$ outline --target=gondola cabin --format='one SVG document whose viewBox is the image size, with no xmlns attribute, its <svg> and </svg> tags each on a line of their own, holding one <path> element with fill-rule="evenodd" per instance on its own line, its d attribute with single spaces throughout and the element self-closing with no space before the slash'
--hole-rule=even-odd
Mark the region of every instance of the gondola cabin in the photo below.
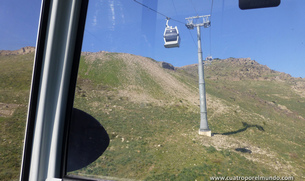
<svg viewBox="0 0 305 181">
<path fill-rule="evenodd" d="M 213 60 L 212 56 L 208 56 L 207 58 L 206 56 L 206 61 L 212 61 Z"/>
<path fill-rule="evenodd" d="M 170 48 L 179 47 L 180 45 L 180 38 L 178 30 L 176 26 L 173 28 L 172 26 L 168 26 L 165 28 L 164 35 L 164 43 L 165 41 L 164 47 L 166 48 Z"/>
</svg>

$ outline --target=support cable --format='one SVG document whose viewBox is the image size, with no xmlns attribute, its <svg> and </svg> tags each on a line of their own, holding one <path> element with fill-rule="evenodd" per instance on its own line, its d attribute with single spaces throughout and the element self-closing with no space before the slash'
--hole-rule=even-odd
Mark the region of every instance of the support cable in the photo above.
<svg viewBox="0 0 305 181">
<path fill-rule="evenodd" d="M 177 20 L 167 16 L 166 15 L 155 10 L 151 8 L 146 5 L 141 3 L 136 0 L 133 1 L 135 2 L 152 11 L 160 15 L 165 17 L 166 19 L 170 19 L 177 22 L 185 25 L 185 23 L 181 21 Z"/>
<path fill-rule="evenodd" d="M 190 29 L 188 29 L 189 32 L 195 46 L 196 48 L 197 46 L 192 34 L 191 33 Z"/>
<path fill-rule="evenodd" d="M 212 26 L 209 30 L 209 37 L 210 43 L 209 41 L 210 47 L 209 45 L 210 49 L 210 55 L 209 56 L 213 55 L 212 54 L 211 51 L 212 53 L 212 32 L 211 28 L 212 30 Z M 212 21 L 212 17 L 213 7 L 213 0 L 212 0 L 211 5 L 210 13 L 211 17 L 210 16 L 210 21 Z"/>
<path fill-rule="evenodd" d="M 191 31 L 188 29 L 189 32 L 193 42 L 195 46 L 196 48 L 197 46 L 192 34 L 191 35 Z M 177 12 L 177 10 L 173 0 L 172 0 L 173 6 L 175 10 L 176 15 L 178 15 Z"/>
<path fill-rule="evenodd" d="M 100 40 L 98 41 L 103 42 L 101 39 L 86 29 L 85 28 L 85 32 L 89 34 L 97 40 Z"/>
<path fill-rule="evenodd" d="M 186 25 L 186 24 L 181 21 L 177 20 L 167 16 L 166 15 L 162 13 L 157 11 L 158 10 L 153 9 L 146 5 L 136 0 L 133 1 L 144 7 L 162 16 L 163 16 L 168 20 L 170 19 L 179 23 Z M 196 13 L 198 17 L 198 13 L 192 1 L 193 0 L 190 0 L 195 12 L 196 12 Z M 197 46 L 194 39 L 192 34 L 191 33 L 189 29 L 189 32 L 193 41 L 194 44 L 197 48 Z M 213 0 L 212 1 L 210 12 L 210 14 L 212 14 L 213 6 Z M 210 55 L 211 53 L 211 30 L 210 32 Z M 177 15 L 177 11 L 173 0 L 172 1 L 173 5 L 176 13 Z"/>
<path fill-rule="evenodd" d="M 178 15 L 176 7 L 173 0 L 172 0 L 173 6 L 175 10 L 176 15 Z"/>
<path fill-rule="evenodd" d="M 212 17 L 213 5 L 213 0 L 212 0 L 211 5 L 210 14 Z"/>
<path fill-rule="evenodd" d="M 198 17 L 198 13 L 192 1 L 193 0 L 190 0 L 195 12 L 196 12 L 196 13 Z"/>
</svg>

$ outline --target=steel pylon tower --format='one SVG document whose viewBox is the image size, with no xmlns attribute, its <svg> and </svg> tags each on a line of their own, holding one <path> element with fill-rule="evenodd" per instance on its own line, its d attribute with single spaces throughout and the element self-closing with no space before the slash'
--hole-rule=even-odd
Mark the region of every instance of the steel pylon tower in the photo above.
<svg viewBox="0 0 305 181">
<path fill-rule="evenodd" d="M 199 85 L 200 105 L 200 125 L 199 134 L 201 135 L 212 136 L 211 131 L 209 128 L 208 123 L 207 117 L 206 96 L 205 86 L 204 73 L 204 69 L 202 56 L 201 39 L 201 35 L 200 28 L 202 25 L 205 29 L 206 28 L 210 27 L 211 24 L 209 19 L 211 15 L 206 15 L 202 16 L 198 16 L 190 17 L 186 18 L 187 22 L 186 27 L 189 29 L 194 29 L 194 27 L 197 27 L 197 31 L 198 51 L 198 65 Z"/>
</svg>

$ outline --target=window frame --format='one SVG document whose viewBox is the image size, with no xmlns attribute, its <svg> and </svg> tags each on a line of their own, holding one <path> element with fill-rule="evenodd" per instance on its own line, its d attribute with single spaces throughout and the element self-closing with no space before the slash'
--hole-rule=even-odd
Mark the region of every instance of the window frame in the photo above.
<svg viewBox="0 0 305 181">
<path fill-rule="evenodd" d="M 28 109 L 22 161 L 21 165 L 20 180 L 24 181 L 31 180 L 31 175 L 38 175 L 37 178 L 45 180 L 61 180 L 66 177 L 66 167 L 68 148 L 69 128 L 73 106 L 79 64 L 87 12 L 88 4 L 89 0 L 70 0 L 66 1 L 54 0 L 43 0 L 41 6 L 39 25 L 37 36 L 35 58 L 34 62 L 30 95 Z M 52 99 L 53 97 L 57 99 L 52 106 L 56 111 L 44 115 L 43 119 L 39 119 L 38 112 L 48 103 L 44 103 L 45 105 L 41 105 L 41 99 Z M 48 118 L 48 116 L 54 118 L 53 126 L 49 131 L 45 130 Z M 54 91 L 44 90 L 48 94 L 43 94 L 42 89 L 49 89 L 45 86 L 60 85 Z M 44 125 L 42 134 L 38 133 L 36 128 L 39 124 Z M 37 139 L 48 141 L 37 148 Z M 41 160 L 45 154 L 49 154 L 49 161 Z M 65 111 L 57 110 L 60 105 Z M 62 40 L 59 38 L 67 36 L 67 40 Z M 45 132 L 51 133 L 53 135 L 44 135 Z M 53 147 L 54 141 L 57 145 L 56 149 Z M 54 139 L 53 137 L 54 132 L 58 132 Z M 38 150 L 39 155 L 35 155 L 35 150 Z M 60 46 L 63 41 L 66 46 Z M 50 154 L 55 149 L 56 154 Z M 33 161 L 33 158 L 38 159 L 38 162 Z M 59 118 L 56 118 L 56 114 L 60 114 Z M 69 15 L 62 17 L 59 15 Z M 53 66 L 51 63 L 57 63 Z M 48 73 L 44 74 L 47 69 Z M 53 173 L 49 173 L 51 169 Z"/>
</svg>

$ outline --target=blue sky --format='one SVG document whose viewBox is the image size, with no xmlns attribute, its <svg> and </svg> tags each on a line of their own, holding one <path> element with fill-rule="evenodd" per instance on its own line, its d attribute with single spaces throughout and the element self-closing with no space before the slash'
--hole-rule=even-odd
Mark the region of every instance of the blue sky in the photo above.
<svg viewBox="0 0 305 181">
<path fill-rule="evenodd" d="M 295 77 L 305 77 L 305 20 L 305 0 L 296 0 L 282 1 L 279 7 L 250 10 L 239 10 L 238 5 L 238 0 L 214 0 L 211 21 L 211 28 L 201 28 L 202 38 L 203 58 L 210 55 L 214 58 L 226 58 L 230 57 L 243 58 L 248 57 L 275 70 L 288 73 Z M 189 30 L 184 26 L 185 18 L 190 16 L 211 14 L 211 0 L 138 0 L 142 3 L 180 22 L 170 21 L 169 25 L 178 27 L 181 38 L 180 48 L 165 49 L 163 45 L 163 34 L 166 22 L 164 17 L 136 3 L 132 0 L 90 0 L 83 44 L 83 51 L 95 52 L 99 51 L 122 52 L 135 54 L 153 58 L 158 61 L 166 61 L 176 66 L 180 66 L 197 63 L 197 39 L 196 30 Z M 11 0 L 0 2 L 0 49 L 12 50 L 27 46 L 35 46 L 41 0 Z"/>
</svg>

